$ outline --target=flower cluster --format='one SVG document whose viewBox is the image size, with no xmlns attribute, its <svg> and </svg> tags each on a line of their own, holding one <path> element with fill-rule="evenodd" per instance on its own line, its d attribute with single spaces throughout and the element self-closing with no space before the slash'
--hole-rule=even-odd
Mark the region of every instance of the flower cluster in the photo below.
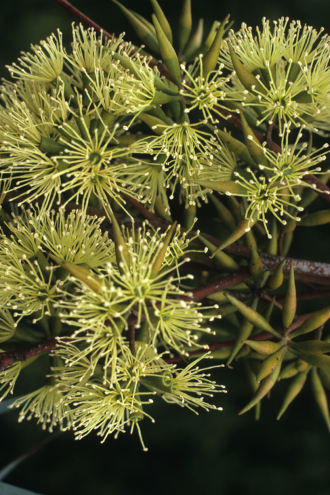
<svg viewBox="0 0 330 495">
<path fill-rule="evenodd" d="M 0 312 L 0 388 L 3 398 L 12 393 L 19 375 L 43 354 L 48 366 L 44 386 L 16 399 L 13 405 L 20 407 L 20 419 L 35 417 L 43 428 L 73 429 L 78 440 L 96 429 L 103 441 L 110 435 L 136 429 L 145 450 L 140 424 L 145 417 L 153 421 L 150 407 L 155 396 L 188 409 L 221 409 L 208 402 L 215 392 L 226 391 L 209 377 L 210 367 L 200 368 L 201 359 L 228 357 L 228 365 L 237 357 L 256 358 L 242 342 L 262 330 L 280 338 L 279 348 L 270 345 L 272 360 L 259 363 L 259 380 L 277 379 L 282 359 L 287 355 L 294 295 L 292 269 L 289 280 L 290 303 L 283 304 L 284 339 L 269 323 L 272 306 L 263 310 L 264 317 L 257 312 L 259 299 L 268 298 L 265 292 L 281 287 L 285 260 L 276 267 L 270 263 L 264 267 L 255 246 L 273 255 L 287 256 L 295 225 L 321 225 L 330 221 L 329 210 L 298 216 L 320 192 L 328 194 L 327 145 L 314 149 L 312 133 L 320 140 L 330 128 L 330 36 L 282 17 L 272 25 L 264 18 L 256 36 L 244 23 L 237 33 L 227 27 L 228 18 L 214 25 L 204 41 L 200 32 L 191 38 L 185 25 L 177 53 L 172 43 L 172 32 L 159 5 L 152 23 L 121 6 L 140 34 L 144 47 L 136 48 L 121 35 L 117 39 L 80 25 L 73 27 L 73 41 L 70 51 L 64 48 L 60 31 L 26 53 L 9 68 L 13 80 L 1 84 L 0 127 L 0 298 L 3 306 Z M 192 230 L 198 219 L 198 211 L 209 198 L 221 224 L 219 235 L 230 232 L 224 242 Z M 327 343 L 309 344 L 305 355 L 305 342 L 293 343 L 290 352 L 298 352 L 308 365 L 330 369 L 327 360 L 308 356 L 330 352 Z M 241 245 L 222 251 L 242 237 L 251 252 L 248 272 Z M 182 23 L 190 18 L 190 2 L 185 2 Z M 161 56 L 163 63 L 157 63 L 144 49 Z M 242 323 L 233 312 L 237 310 L 244 315 Z M 212 320 L 224 317 L 223 327 Z M 235 295 L 219 289 L 233 287 Z M 241 301 L 251 299 L 251 309 Z M 183 368 L 173 363 L 185 360 Z M 140 213 L 150 220 L 141 222 Z"/>
</svg>

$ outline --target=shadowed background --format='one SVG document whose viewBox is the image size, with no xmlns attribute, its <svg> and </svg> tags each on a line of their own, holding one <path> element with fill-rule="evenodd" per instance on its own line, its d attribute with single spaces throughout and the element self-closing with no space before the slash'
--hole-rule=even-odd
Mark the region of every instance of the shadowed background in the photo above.
<svg viewBox="0 0 330 495">
<path fill-rule="evenodd" d="M 157 423 L 151 424 L 147 418 L 141 425 L 145 442 L 150 452 L 143 453 L 136 435 L 120 435 L 117 441 L 110 437 L 102 446 L 97 435 L 90 434 L 85 440 L 74 442 L 72 431 L 58 437 L 18 467 L 5 481 L 46 495 L 97 494 L 125 495 L 129 493 L 166 495 L 174 493 L 237 495 L 287 495 L 328 495 L 330 490 L 330 472 L 329 468 L 330 438 L 319 412 L 313 400 L 309 384 L 280 421 L 275 420 L 288 384 L 281 381 L 272 394 L 271 402 L 265 399 L 262 404 L 260 421 L 255 422 L 253 411 L 237 418 L 237 413 L 249 400 L 251 393 L 247 382 L 241 373 L 242 363 L 235 363 L 235 370 L 219 369 L 213 373 L 213 378 L 227 386 L 228 394 L 221 394 L 214 401 L 225 408 L 223 412 L 202 412 L 198 417 L 187 410 L 158 401 L 151 412 Z M 1 5 L 0 29 L 0 76 L 9 77 L 4 65 L 15 61 L 21 50 L 28 50 L 30 43 L 36 44 L 60 27 L 67 47 L 71 39 L 71 24 L 75 19 L 52 0 L 15 0 Z M 272 20 L 285 16 L 311 24 L 318 29 L 324 25 L 325 31 L 330 32 L 330 19 L 324 16 L 329 5 L 326 0 L 292 1 L 261 2 L 256 0 L 234 2 L 230 1 L 191 0 L 196 27 L 199 18 L 203 16 L 207 33 L 215 17 L 221 21 L 229 12 L 237 30 L 243 21 L 250 25 L 259 24 L 263 15 Z M 17 424 L 17 411 L 1 416 L 0 431 L 0 468 L 16 457 L 48 438 L 49 434 L 41 430 L 34 418 L 28 423 Z M 128 40 L 138 43 L 121 12 L 111 1 L 76 0 L 73 4 L 110 32 L 116 34 L 126 30 Z M 327 225 L 307 232 L 298 228 L 290 256 L 329 262 L 330 229 Z M 34 389 L 36 378 L 45 364 L 41 358 L 31 368 L 30 375 L 20 382 L 17 392 L 22 393 L 25 388 Z M 180 2 L 167 0 L 160 2 L 175 31 L 178 14 L 177 6 Z M 125 0 L 124 4 L 148 18 L 152 11 L 148 1 Z M 202 228 L 216 235 L 211 208 L 206 207 L 200 221 Z M 300 312 L 308 312 L 315 308 L 315 303 L 305 303 Z M 314 207 L 326 208 L 327 204 L 319 199 Z M 330 303 L 320 300 L 320 307 Z"/>
</svg>

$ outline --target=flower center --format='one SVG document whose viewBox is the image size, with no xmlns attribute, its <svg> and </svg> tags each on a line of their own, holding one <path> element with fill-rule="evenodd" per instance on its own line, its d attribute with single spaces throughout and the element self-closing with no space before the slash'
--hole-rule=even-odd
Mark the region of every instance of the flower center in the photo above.
<svg viewBox="0 0 330 495">
<path fill-rule="evenodd" d="M 101 160 L 101 155 L 98 153 L 94 152 L 89 155 L 89 159 L 90 163 L 94 165 L 98 164 Z"/>
</svg>

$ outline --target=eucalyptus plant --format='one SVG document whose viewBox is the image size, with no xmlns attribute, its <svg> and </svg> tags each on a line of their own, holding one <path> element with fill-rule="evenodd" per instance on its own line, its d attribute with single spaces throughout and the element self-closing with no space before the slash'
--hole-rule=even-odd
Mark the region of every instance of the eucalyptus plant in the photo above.
<svg viewBox="0 0 330 495">
<path fill-rule="evenodd" d="M 183 1 L 175 44 L 170 24 L 157 0 L 150 0 L 153 13 L 150 20 L 114 1 L 141 40 L 142 46 L 134 46 L 122 34 L 110 35 L 63 0 L 56 0 L 89 24 L 73 24 L 71 49 L 65 49 L 60 30 L 23 55 L 8 68 L 12 79 L 2 81 L 0 115 L 1 221 L 0 258 L 0 387 L 2 400 L 15 392 L 16 380 L 38 359 L 47 359 L 48 367 L 42 387 L 9 402 L 19 408 L 19 421 L 35 417 L 44 429 L 72 429 L 79 440 L 96 429 L 103 441 L 110 435 L 136 429 L 146 451 L 140 428 L 143 419 L 153 420 L 152 404 L 156 396 L 197 413 L 200 408 L 221 410 L 212 399 L 214 393 L 227 391 L 212 379 L 212 369 L 223 366 L 235 367 L 236 360 L 244 360 L 252 397 L 239 415 L 255 407 L 258 418 L 261 401 L 281 379 L 289 382 L 278 419 L 300 392 L 310 375 L 315 399 L 330 431 L 326 389 L 330 389 L 330 336 L 325 326 L 330 316 L 330 305 L 308 314 L 297 314 L 297 300 L 329 296 L 330 277 L 330 264 L 288 258 L 295 229 L 305 229 L 307 237 L 315 225 L 329 225 L 330 212 L 325 203 L 330 201 L 327 133 L 330 129 L 330 35 L 284 17 L 271 24 L 266 18 L 256 30 L 244 24 L 235 31 L 228 15 L 215 21 L 210 31 L 204 35 L 202 20 L 194 33 L 190 0 Z M 194 228 L 207 202 L 216 219 L 211 236 Z M 325 200 L 323 210 L 309 209 L 319 195 Z M 324 143 L 314 148 L 313 136 Z M 303 290 L 296 292 L 295 279 L 299 281 Z"/>
</svg>

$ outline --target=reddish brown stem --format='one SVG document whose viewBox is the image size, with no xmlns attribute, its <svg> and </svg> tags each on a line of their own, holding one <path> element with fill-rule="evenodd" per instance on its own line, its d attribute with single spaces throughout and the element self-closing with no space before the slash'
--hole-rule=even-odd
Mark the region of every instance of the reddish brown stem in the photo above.
<svg viewBox="0 0 330 495">
<path fill-rule="evenodd" d="M 27 359 L 41 354 L 48 353 L 54 348 L 57 343 L 57 339 L 52 339 L 46 341 L 39 344 L 24 348 L 0 353 L 0 371 L 2 371 L 9 366 L 19 361 L 24 361 Z"/>
<path fill-rule="evenodd" d="M 214 293 L 225 289 L 242 281 L 246 279 L 250 276 L 250 272 L 248 268 L 244 268 L 239 271 L 221 278 L 217 280 L 203 286 L 195 289 L 191 291 L 191 296 L 183 296 L 179 298 L 187 301 L 199 301 L 210 295 Z"/>
<path fill-rule="evenodd" d="M 95 29 L 95 31 L 102 31 L 105 38 L 112 39 L 116 42 L 116 38 L 87 16 L 69 2 L 66 0 L 55 0 L 58 4 L 78 19 L 86 25 Z M 156 66 L 161 74 L 168 79 L 173 82 L 174 82 L 172 77 L 163 63 L 159 63 L 150 59 L 149 64 L 152 67 Z M 131 54 L 136 53 L 137 50 L 131 49 Z"/>
</svg>

